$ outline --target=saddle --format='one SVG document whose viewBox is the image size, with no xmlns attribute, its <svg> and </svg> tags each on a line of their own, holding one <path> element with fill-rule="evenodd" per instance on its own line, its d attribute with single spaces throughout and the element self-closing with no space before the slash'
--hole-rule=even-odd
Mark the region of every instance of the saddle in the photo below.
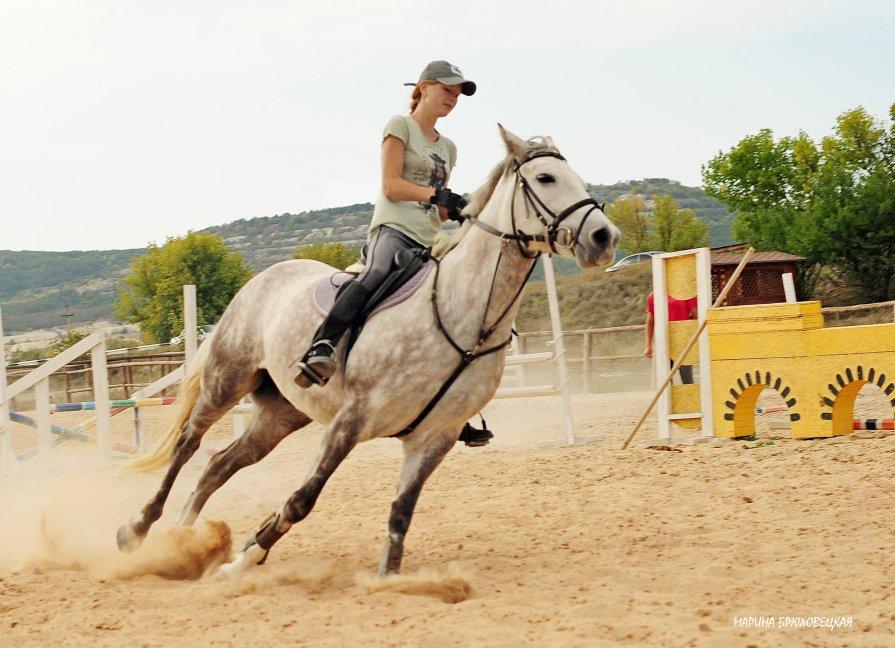
<svg viewBox="0 0 895 648">
<path fill-rule="evenodd" d="M 359 330 L 370 317 L 379 312 L 406 300 L 418 290 L 435 264 L 428 249 L 401 250 L 395 254 L 393 269 L 387 278 L 371 296 L 354 326 Z M 332 307 L 339 291 L 349 282 L 354 280 L 355 274 L 340 272 L 322 278 L 315 284 L 313 292 L 313 305 L 318 312 L 325 317 Z"/>
</svg>

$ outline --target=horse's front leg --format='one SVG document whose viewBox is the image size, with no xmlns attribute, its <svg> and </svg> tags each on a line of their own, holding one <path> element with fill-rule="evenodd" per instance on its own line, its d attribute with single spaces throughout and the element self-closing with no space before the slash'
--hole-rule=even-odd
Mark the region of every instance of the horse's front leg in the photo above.
<svg viewBox="0 0 895 648">
<path fill-rule="evenodd" d="M 405 442 L 405 455 L 396 496 L 392 504 L 389 520 L 389 530 L 378 571 L 378 577 L 399 573 L 404 549 L 404 542 L 420 493 L 425 482 L 454 445 L 460 433 L 459 428 L 455 433 L 443 434 L 423 445 L 416 446 L 413 439 Z"/>
<path fill-rule="evenodd" d="M 322 446 L 315 465 L 309 476 L 300 488 L 292 494 L 279 513 L 273 514 L 262 524 L 261 528 L 246 541 L 232 562 L 223 565 L 220 569 L 220 575 L 224 577 L 235 577 L 255 565 L 261 564 L 265 561 L 272 546 L 296 523 L 302 520 L 309 514 L 328 479 L 357 443 L 360 426 L 355 413 L 343 410 L 330 424 L 324 436 Z"/>
</svg>

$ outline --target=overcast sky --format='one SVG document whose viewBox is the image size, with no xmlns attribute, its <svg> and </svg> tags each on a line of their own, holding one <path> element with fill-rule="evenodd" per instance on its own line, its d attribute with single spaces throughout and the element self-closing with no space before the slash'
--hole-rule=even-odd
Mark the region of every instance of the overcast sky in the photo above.
<svg viewBox="0 0 895 648">
<path fill-rule="evenodd" d="M 497 121 L 520 136 L 551 135 L 580 176 L 594 184 L 663 176 L 695 187 L 701 184 L 700 167 L 714 155 L 765 126 L 781 137 L 803 130 L 816 139 L 829 134 L 839 113 L 860 106 L 882 119 L 895 99 L 895 3 L 891 0 L 541 0 L 430 2 L 409 0 L 0 0 L 0 250 L 132 249 L 233 220 L 375 201 L 378 188 L 380 131 L 390 116 L 407 110 L 409 87 L 429 60 L 444 58 L 459 66 L 480 88 L 474 97 L 465 97 L 438 129 L 458 143 L 459 159 L 451 183 L 456 191 L 472 192 L 502 157 Z"/>
</svg>

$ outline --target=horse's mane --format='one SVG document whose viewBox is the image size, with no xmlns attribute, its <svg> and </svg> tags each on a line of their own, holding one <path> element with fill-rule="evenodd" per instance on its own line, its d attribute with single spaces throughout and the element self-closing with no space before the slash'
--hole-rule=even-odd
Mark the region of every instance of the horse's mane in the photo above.
<svg viewBox="0 0 895 648">
<path fill-rule="evenodd" d="M 526 141 L 524 149 L 513 153 L 508 153 L 505 158 L 494 167 L 485 183 L 471 194 L 467 207 L 463 210 L 463 214 L 468 217 L 477 217 L 491 198 L 499 182 L 506 176 L 515 171 L 517 163 L 521 162 L 541 154 L 560 154 L 549 137 L 536 136 Z M 468 221 L 451 234 L 449 239 L 438 246 L 434 252 L 436 256 L 441 257 L 456 246 L 472 225 Z"/>
<path fill-rule="evenodd" d="M 464 214 L 468 216 L 478 216 L 491 197 L 497 185 L 502 178 L 515 170 L 516 164 L 537 156 L 547 154 L 560 154 L 549 137 L 536 136 L 526 141 L 526 145 L 523 150 L 508 154 L 492 171 L 486 182 L 471 194 L 468 206 L 464 210 Z"/>
</svg>

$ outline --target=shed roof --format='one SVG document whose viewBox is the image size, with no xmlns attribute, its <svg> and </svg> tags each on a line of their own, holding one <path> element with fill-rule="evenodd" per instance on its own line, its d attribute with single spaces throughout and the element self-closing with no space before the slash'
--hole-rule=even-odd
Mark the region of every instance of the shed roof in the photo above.
<svg viewBox="0 0 895 648">
<path fill-rule="evenodd" d="M 799 256 L 777 251 L 765 251 L 754 253 L 750 259 L 748 264 L 759 263 L 773 263 L 794 262 L 805 261 L 804 257 Z M 735 252 L 714 252 L 711 256 L 711 264 L 714 266 L 738 265 L 742 259 L 743 255 Z"/>
</svg>

